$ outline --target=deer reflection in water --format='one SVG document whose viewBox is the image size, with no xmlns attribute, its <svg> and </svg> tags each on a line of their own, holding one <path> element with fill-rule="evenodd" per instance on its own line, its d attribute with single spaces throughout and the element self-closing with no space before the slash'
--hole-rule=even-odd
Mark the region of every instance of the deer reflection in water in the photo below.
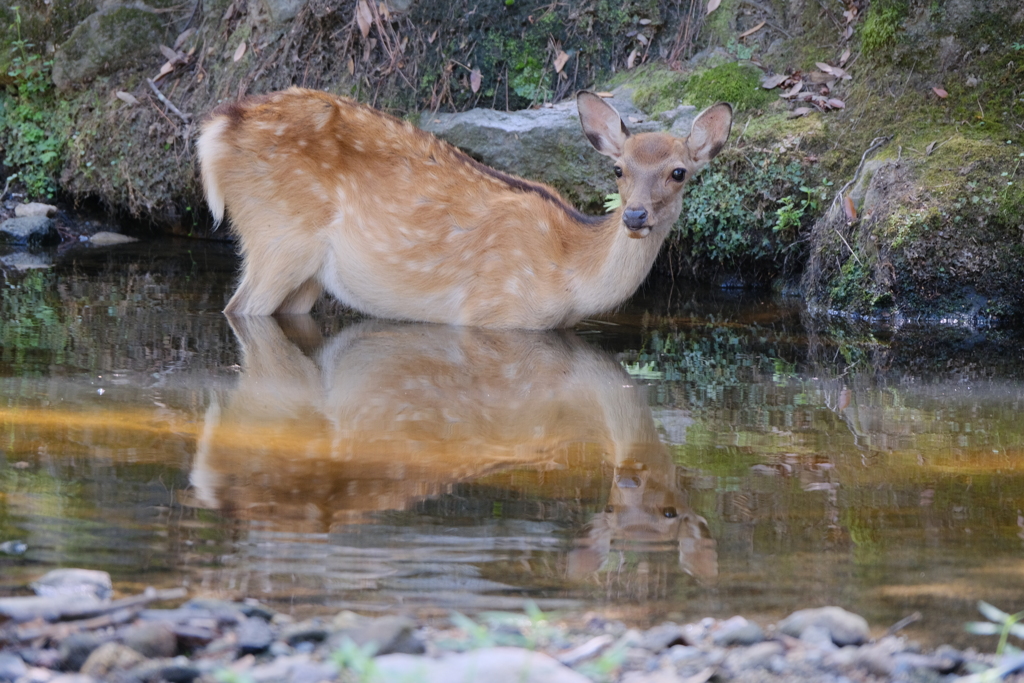
<svg viewBox="0 0 1024 683">
<path fill-rule="evenodd" d="M 617 543 L 635 549 L 678 549 L 680 567 L 703 582 L 717 575 L 717 554 L 704 519 L 689 509 L 667 446 L 661 442 L 643 393 L 614 359 L 568 332 L 495 331 L 486 329 L 368 321 L 351 326 L 325 341 L 310 317 L 291 316 L 277 320 L 265 316 L 230 319 L 242 350 L 243 368 L 236 387 L 210 403 L 191 475 L 193 504 L 278 524 L 288 520 L 315 534 L 366 520 L 368 513 L 408 509 L 424 500 L 450 492 L 455 485 L 509 470 L 564 472 L 590 464 L 584 477 L 600 486 L 603 471 L 613 470 L 606 507 L 591 520 L 586 534 L 569 553 L 566 564 L 570 578 L 581 578 L 598 570 Z"/>
</svg>

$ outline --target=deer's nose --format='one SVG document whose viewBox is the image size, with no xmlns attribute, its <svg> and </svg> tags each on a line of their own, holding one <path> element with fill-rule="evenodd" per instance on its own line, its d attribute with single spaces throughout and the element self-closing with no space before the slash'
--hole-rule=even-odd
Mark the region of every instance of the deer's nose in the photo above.
<svg viewBox="0 0 1024 683">
<path fill-rule="evenodd" d="M 648 214 L 646 210 L 642 208 L 638 209 L 628 208 L 623 212 L 623 222 L 630 230 L 638 230 L 643 228 L 648 216 Z"/>
</svg>

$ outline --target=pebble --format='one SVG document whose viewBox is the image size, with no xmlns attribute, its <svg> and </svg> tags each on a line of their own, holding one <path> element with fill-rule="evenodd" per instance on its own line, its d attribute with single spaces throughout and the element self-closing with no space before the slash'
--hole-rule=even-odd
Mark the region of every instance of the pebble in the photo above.
<svg viewBox="0 0 1024 683">
<path fill-rule="evenodd" d="M 123 638 L 125 644 L 147 658 L 163 658 L 172 657 L 177 654 L 178 646 L 177 636 L 171 626 L 163 622 L 144 622 L 128 629 Z"/>
<path fill-rule="evenodd" d="M 23 660 L 17 655 L 10 653 L 0 653 L 0 681 L 14 681 L 27 674 L 28 668 Z"/>
<path fill-rule="evenodd" d="M 248 618 L 242 623 L 237 632 L 237 645 L 242 654 L 258 654 L 268 649 L 274 641 L 274 633 L 265 619 L 253 616 Z"/>
</svg>

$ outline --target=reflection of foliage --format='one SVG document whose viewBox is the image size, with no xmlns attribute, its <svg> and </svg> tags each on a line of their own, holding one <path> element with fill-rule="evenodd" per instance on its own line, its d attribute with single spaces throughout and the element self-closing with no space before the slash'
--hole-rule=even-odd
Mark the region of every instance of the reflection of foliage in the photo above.
<svg viewBox="0 0 1024 683">
<path fill-rule="evenodd" d="M 0 302 L 0 358 L 3 362 L 21 365 L 29 364 L 30 359 L 39 360 L 44 364 L 62 364 L 65 360 L 64 354 L 68 344 L 69 331 L 60 314 L 61 305 L 55 292 L 53 274 L 46 271 L 30 271 L 15 282 L 7 282 L 4 295 Z"/>
</svg>

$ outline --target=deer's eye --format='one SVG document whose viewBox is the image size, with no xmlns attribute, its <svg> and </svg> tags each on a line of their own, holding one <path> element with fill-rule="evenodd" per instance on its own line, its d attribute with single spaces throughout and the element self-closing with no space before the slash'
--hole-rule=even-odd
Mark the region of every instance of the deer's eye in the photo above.
<svg viewBox="0 0 1024 683">
<path fill-rule="evenodd" d="M 677 168 L 673 170 L 671 175 L 672 179 L 678 182 L 684 180 L 686 171 L 684 168 Z"/>
<path fill-rule="evenodd" d="M 663 517 L 671 519 L 678 516 L 677 510 L 673 507 L 667 507 L 662 510 Z"/>
<path fill-rule="evenodd" d="M 616 177 L 622 177 L 623 172 L 621 167 L 617 165 L 614 168 L 614 172 Z"/>
</svg>

